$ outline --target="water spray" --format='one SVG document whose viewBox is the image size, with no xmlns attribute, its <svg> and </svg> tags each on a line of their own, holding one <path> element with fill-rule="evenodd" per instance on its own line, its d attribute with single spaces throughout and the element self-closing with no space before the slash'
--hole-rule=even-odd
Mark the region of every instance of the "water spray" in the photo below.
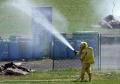
<svg viewBox="0 0 120 84">
<path fill-rule="evenodd" d="M 74 49 L 64 37 L 57 31 L 54 27 L 47 19 L 40 11 L 36 10 L 36 11 L 39 15 L 40 16 L 36 18 L 34 17 L 33 16 L 33 20 L 37 23 L 41 25 L 48 31 L 63 43 L 72 50 L 75 51 Z M 32 12 L 31 8 L 33 5 L 26 0 L 14 0 L 11 4 L 12 6 L 18 9 L 23 12 L 30 17 L 32 17 L 32 14 L 31 16 Z"/>
</svg>

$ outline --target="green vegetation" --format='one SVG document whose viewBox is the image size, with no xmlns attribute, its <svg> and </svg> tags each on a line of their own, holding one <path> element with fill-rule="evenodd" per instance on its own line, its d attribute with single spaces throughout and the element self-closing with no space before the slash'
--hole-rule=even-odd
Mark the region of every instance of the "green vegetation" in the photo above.
<svg viewBox="0 0 120 84">
<path fill-rule="evenodd" d="M 92 83 L 86 82 L 80 82 L 66 81 L 62 81 L 50 82 L 51 81 L 45 82 L 39 82 L 41 81 L 37 82 L 33 81 L 31 82 L 27 81 L 29 82 L 22 82 L 18 81 L 14 82 L 10 81 L 12 82 L 1 82 L 0 84 L 119 84 L 120 81 L 112 80 L 99 80 L 101 81 L 97 80 L 95 81 L 90 82 Z"/>
<path fill-rule="evenodd" d="M 61 32 L 68 32 L 85 31 L 97 31 L 101 33 L 102 32 L 107 32 L 111 31 L 116 33 L 116 31 L 119 33 L 119 30 L 111 30 L 109 29 L 99 28 L 95 25 L 98 24 L 99 19 L 100 21 L 101 16 L 96 14 L 94 9 L 93 8 L 93 4 L 98 4 L 98 6 L 100 2 L 104 1 L 105 0 L 98 1 L 100 0 L 28 0 L 31 2 L 35 3 L 35 6 L 33 7 L 52 7 L 53 9 L 53 14 L 52 19 L 53 17 L 52 23 L 55 27 L 55 28 Z M 9 1 L 11 2 L 12 0 L 0 0 L 0 32 L 0 36 L 4 36 L 5 35 L 9 36 L 9 34 L 14 34 L 26 36 L 31 36 L 32 32 L 32 19 L 22 12 L 21 12 L 18 10 L 16 8 L 7 6 L 6 3 Z M 104 11 L 104 6 L 101 11 L 101 12 Z M 93 1 L 94 3 L 91 2 Z M 99 12 L 99 9 L 98 10 Z"/>
<path fill-rule="evenodd" d="M 47 6 L 51 6 L 53 7 L 53 11 L 55 14 L 56 10 L 59 11 L 60 15 L 65 16 L 62 18 L 67 20 L 67 23 L 64 23 L 64 21 L 59 21 L 55 15 L 54 13 L 53 16 L 53 23 L 54 25 L 59 31 L 64 32 L 66 30 L 67 32 L 82 31 L 91 30 L 91 25 L 94 21 L 96 17 L 93 15 L 95 14 L 91 6 L 90 1 L 92 0 L 30 0 L 28 1 L 33 1 L 36 5 L 38 7 Z M 5 3 L 9 1 L 7 0 L 0 0 L 0 31 L 0 35 L 15 34 L 26 35 L 28 34 L 29 36 L 32 32 L 32 23 L 31 18 L 26 16 L 26 15 L 18 10 L 15 9 L 15 8 L 7 6 Z M 63 24 L 66 25 L 66 29 L 61 27 L 64 27 Z M 13 0 L 8 0 L 11 1 Z M 60 16 L 59 18 L 61 18 Z"/>
<path fill-rule="evenodd" d="M 89 0 L 51 0 L 53 4 L 66 18 L 69 22 L 69 31 L 86 31 L 91 30 L 91 24 L 92 24 L 95 17 L 94 14 L 95 16 L 95 14 L 93 10 L 90 2 L 92 1 Z"/>
<path fill-rule="evenodd" d="M 90 83 L 88 82 L 80 82 L 79 80 L 75 80 L 79 77 L 79 70 L 77 69 L 67 69 L 63 70 L 39 70 L 35 72 L 28 74 L 30 75 L 20 76 L 7 76 L 1 75 L 0 78 L 0 84 L 67 84 L 65 83 L 70 84 L 88 84 Z M 94 71 L 93 74 L 93 79 L 91 83 L 90 84 L 114 84 L 112 83 L 116 84 L 119 84 L 120 80 L 120 73 L 118 72 L 106 72 Z"/>
</svg>

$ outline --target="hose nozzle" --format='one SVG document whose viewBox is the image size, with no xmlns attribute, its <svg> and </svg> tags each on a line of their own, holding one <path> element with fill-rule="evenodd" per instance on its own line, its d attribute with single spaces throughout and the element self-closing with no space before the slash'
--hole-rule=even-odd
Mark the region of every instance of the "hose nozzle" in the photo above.
<svg viewBox="0 0 120 84">
<path fill-rule="evenodd" d="M 75 50 L 73 51 L 76 56 L 78 52 Z"/>
</svg>

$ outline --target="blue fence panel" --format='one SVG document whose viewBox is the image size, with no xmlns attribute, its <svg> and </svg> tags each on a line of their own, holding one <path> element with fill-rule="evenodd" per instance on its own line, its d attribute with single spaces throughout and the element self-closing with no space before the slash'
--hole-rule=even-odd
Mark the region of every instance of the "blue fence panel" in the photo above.
<svg viewBox="0 0 120 84">
<path fill-rule="evenodd" d="M 26 47 L 26 51 L 25 55 L 27 59 L 32 59 L 33 53 L 33 42 L 32 41 L 28 41 Z"/>
<path fill-rule="evenodd" d="M 9 50 L 8 48 L 9 52 L 9 60 L 19 60 L 20 59 L 19 50 L 19 43 L 16 41 L 10 41 L 9 44 Z"/>
<path fill-rule="evenodd" d="M 0 40 L 0 58 L 1 62 L 3 60 L 9 60 L 8 53 L 8 42 L 6 41 Z"/>
<path fill-rule="evenodd" d="M 43 58 L 44 54 L 42 51 L 44 51 L 40 49 L 41 47 L 41 46 L 38 42 L 34 41 L 33 52 L 33 57 L 31 58 L 35 59 L 39 59 Z M 36 37 L 35 36 L 35 38 L 36 38 Z"/>
<path fill-rule="evenodd" d="M 31 60 L 33 55 L 33 45 L 32 41 L 20 41 L 19 44 L 19 49 L 20 55 L 20 59 Z"/>
<path fill-rule="evenodd" d="M 41 59 L 45 57 L 46 57 L 46 58 L 50 56 L 50 49 L 52 41 L 51 35 L 50 37 L 49 35 L 51 34 L 47 33 L 46 34 L 46 35 L 42 37 L 41 36 L 39 37 L 36 36 L 34 39 L 33 52 L 33 58 L 36 59 Z"/>
</svg>

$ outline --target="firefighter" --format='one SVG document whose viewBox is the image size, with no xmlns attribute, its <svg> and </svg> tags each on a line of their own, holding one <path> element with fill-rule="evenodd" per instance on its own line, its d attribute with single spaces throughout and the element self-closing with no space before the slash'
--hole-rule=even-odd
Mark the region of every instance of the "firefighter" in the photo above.
<svg viewBox="0 0 120 84">
<path fill-rule="evenodd" d="M 84 77 L 85 73 L 87 73 L 89 78 L 89 81 L 91 81 L 91 74 L 92 76 L 91 69 L 91 64 L 95 63 L 94 62 L 94 57 L 93 48 L 89 47 L 88 46 L 87 42 L 82 42 L 81 41 L 80 46 L 79 52 L 75 51 L 73 52 L 77 53 L 75 52 L 79 53 L 80 58 L 81 62 L 81 74 L 80 75 L 81 81 L 84 81 Z"/>
</svg>

